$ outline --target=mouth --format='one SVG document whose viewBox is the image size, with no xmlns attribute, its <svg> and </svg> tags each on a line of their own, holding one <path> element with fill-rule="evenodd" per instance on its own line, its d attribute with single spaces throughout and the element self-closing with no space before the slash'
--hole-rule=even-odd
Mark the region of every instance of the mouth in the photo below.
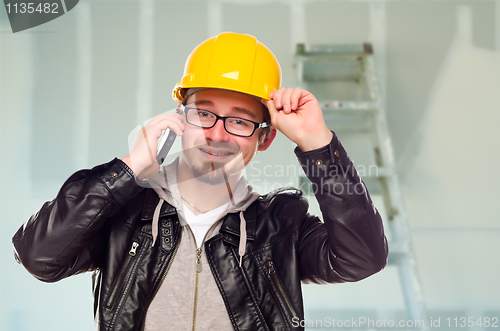
<svg viewBox="0 0 500 331">
<path fill-rule="evenodd" d="M 218 152 L 207 150 L 200 148 L 201 151 L 210 155 L 216 156 L 220 156 L 231 155 L 234 153 L 230 152 Z"/>
<path fill-rule="evenodd" d="M 199 148 L 200 151 L 204 154 L 210 157 L 223 158 L 229 156 L 234 155 L 234 153 L 229 151 L 219 150 L 213 150 L 209 148 Z"/>
</svg>

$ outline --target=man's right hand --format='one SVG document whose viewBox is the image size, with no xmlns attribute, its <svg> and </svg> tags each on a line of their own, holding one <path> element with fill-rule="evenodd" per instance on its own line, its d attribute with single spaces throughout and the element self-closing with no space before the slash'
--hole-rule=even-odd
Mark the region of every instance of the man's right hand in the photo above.
<svg viewBox="0 0 500 331">
<path fill-rule="evenodd" d="M 176 133 L 178 136 L 182 136 L 185 129 L 185 117 L 183 114 L 175 113 L 170 113 L 166 114 L 161 114 L 152 119 L 147 125 L 137 132 L 131 152 L 126 156 L 121 159 L 135 174 L 140 180 L 154 177 L 159 172 L 160 167 L 156 159 L 158 139 L 161 137 L 162 131 L 169 129 Z"/>
</svg>

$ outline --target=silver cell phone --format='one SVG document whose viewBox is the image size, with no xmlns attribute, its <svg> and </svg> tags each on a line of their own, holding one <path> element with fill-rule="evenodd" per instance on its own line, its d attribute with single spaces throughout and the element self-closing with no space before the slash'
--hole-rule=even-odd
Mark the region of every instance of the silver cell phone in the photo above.
<svg viewBox="0 0 500 331">
<path fill-rule="evenodd" d="M 162 136 L 167 138 L 159 143 L 163 145 L 159 148 L 158 153 L 156 159 L 160 166 L 163 163 L 175 140 L 177 136 L 175 132 L 169 129 L 168 128 L 166 133 Z"/>
<path fill-rule="evenodd" d="M 160 166 L 164 161 L 170 150 L 177 136 L 173 130 L 167 129 L 165 133 L 160 139 L 157 156 L 156 159 Z M 181 106 L 176 107 L 176 113 L 180 114 L 184 114 L 183 113 Z"/>
</svg>

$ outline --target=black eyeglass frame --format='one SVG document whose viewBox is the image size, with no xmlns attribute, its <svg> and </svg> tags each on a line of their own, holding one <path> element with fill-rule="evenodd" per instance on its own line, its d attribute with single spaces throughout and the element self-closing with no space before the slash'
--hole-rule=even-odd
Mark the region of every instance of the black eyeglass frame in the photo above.
<svg viewBox="0 0 500 331">
<path fill-rule="evenodd" d="M 210 111 L 201 108 L 193 107 L 187 107 L 181 104 L 182 112 L 183 110 L 186 120 L 186 122 L 193 126 L 202 128 L 207 129 L 213 128 L 215 126 L 219 119 L 222 119 L 225 131 L 232 135 L 243 137 L 250 137 L 254 134 L 257 129 L 269 127 L 268 123 L 266 122 L 259 123 L 248 119 L 235 116 L 225 116 L 227 117 L 220 116 Z M 243 120 L 250 122 L 254 125 L 254 129 L 250 135 L 241 135 L 233 133 L 228 130 L 226 126 L 226 120 L 227 118 Z M 188 121 L 187 112 L 192 109 L 209 113 L 215 116 L 216 119 L 212 126 L 208 127 L 194 124 Z"/>
</svg>

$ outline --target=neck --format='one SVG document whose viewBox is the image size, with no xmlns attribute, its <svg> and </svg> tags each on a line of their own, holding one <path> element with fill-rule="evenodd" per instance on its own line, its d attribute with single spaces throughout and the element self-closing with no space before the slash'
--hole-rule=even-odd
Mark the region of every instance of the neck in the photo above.
<svg viewBox="0 0 500 331">
<path fill-rule="evenodd" d="M 180 194 L 184 199 L 188 201 L 187 205 L 194 214 L 199 214 L 199 210 L 205 211 L 209 211 L 231 201 L 232 195 L 241 176 L 242 175 L 234 175 L 228 178 L 226 175 L 226 181 L 216 184 L 210 184 L 202 181 L 194 177 L 186 164 L 181 157 L 177 171 L 177 183 Z M 189 204 L 194 205 L 196 209 L 192 208 Z M 221 168 L 215 171 L 223 171 Z"/>
</svg>

